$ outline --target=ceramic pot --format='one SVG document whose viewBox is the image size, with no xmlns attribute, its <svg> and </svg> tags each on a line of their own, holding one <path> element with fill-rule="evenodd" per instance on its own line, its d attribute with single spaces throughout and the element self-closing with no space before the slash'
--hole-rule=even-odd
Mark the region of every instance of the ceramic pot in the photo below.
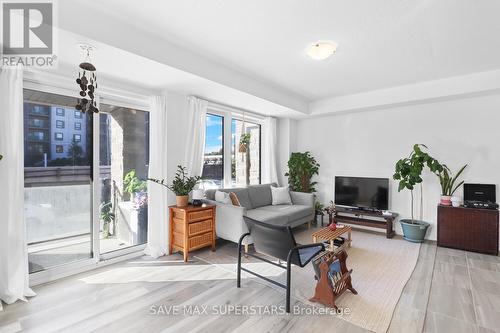
<svg viewBox="0 0 500 333">
<path fill-rule="evenodd" d="M 440 200 L 440 204 L 446 206 L 451 206 L 452 204 L 451 200 L 451 196 L 446 196 L 442 195 Z"/>
<path fill-rule="evenodd" d="M 411 242 L 419 243 L 423 242 L 428 228 L 430 224 L 426 222 L 417 220 L 405 219 L 401 219 L 400 221 L 404 236 L 404 240 L 405 239 Z"/>
<path fill-rule="evenodd" d="M 455 197 L 455 196 L 451 198 L 451 202 L 453 207 L 460 207 L 461 203 L 461 199 L 459 197 Z"/>
<path fill-rule="evenodd" d="M 187 196 L 176 196 L 176 205 L 179 207 L 184 207 L 188 205 L 188 200 L 189 196 L 185 195 Z"/>
</svg>

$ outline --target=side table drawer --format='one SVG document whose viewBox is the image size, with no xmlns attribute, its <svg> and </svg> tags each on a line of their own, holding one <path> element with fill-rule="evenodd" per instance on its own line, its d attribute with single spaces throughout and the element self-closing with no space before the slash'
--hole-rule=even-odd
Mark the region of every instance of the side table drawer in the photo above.
<svg viewBox="0 0 500 333">
<path fill-rule="evenodd" d="M 188 239 L 189 249 L 189 250 L 193 250 L 199 248 L 212 244 L 212 233 L 210 232 L 208 233 L 203 234 L 196 236 L 191 237 Z"/>
<path fill-rule="evenodd" d="M 189 222 L 194 221 L 195 221 L 212 218 L 211 217 L 213 216 L 212 209 L 208 209 L 206 210 L 191 212 L 190 212 L 188 217 L 189 221 Z"/>
<path fill-rule="evenodd" d="M 212 219 L 207 219 L 209 220 L 205 220 L 198 222 L 189 223 L 188 226 L 188 235 L 191 236 L 196 235 L 198 234 L 212 231 Z"/>
</svg>

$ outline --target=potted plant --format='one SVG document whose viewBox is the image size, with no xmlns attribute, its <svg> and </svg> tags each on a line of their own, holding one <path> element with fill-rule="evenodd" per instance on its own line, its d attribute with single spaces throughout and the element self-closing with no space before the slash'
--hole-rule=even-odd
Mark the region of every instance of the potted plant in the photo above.
<svg viewBox="0 0 500 333">
<path fill-rule="evenodd" d="M 187 168 L 178 165 L 176 174 L 173 181 L 171 185 L 165 184 L 165 179 L 158 180 L 160 179 L 149 178 L 148 180 L 152 181 L 166 187 L 173 192 L 176 196 L 176 205 L 179 207 L 187 206 L 189 193 L 192 191 L 196 184 L 202 177 L 196 176 L 192 177 L 188 177 L 187 172 Z"/>
<path fill-rule="evenodd" d="M 324 210 L 329 216 L 329 224 L 335 223 L 334 216 L 336 212 L 336 207 L 333 201 L 330 201 L 329 206 L 325 207 Z"/>
<path fill-rule="evenodd" d="M 147 190 L 147 182 L 143 180 L 141 180 L 137 177 L 135 169 L 130 170 L 125 176 L 123 181 L 124 187 L 124 192 L 128 193 L 132 196 L 131 200 L 135 200 L 137 196 L 143 196 L 144 194 Z"/>
<path fill-rule="evenodd" d="M 251 133 L 245 133 L 241 135 L 240 139 L 239 148 L 239 152 L 242 153 L 242 162 L 243 160 L 243 155 L 244 153 L 246 157 L 245 164 L 245 176 L 246 186 L 250 185 L 250 172 L 251 168 L 250 149 Z"/>
<path fill-rule="evenodd" d="M 316 200 L 314 205 L 315 213 L 315 222 L 317 225 L 317 217 L 320 216 L 321 216 L 321 220 L 323 221 L 324 211 L 323 213 L 324 206 L 322 203 Z"/>
<path fill-rule="evenodd" d="M 239 145 L 239 152 L 242 153 L 246 153 L 249 147 L 251 138 L 251 134 L 249 133 L 245 133 L 241 135 Z"/>
<path fill-rule="evenodd" d="M 442 193 L 440 201 L 441 204 L 449 206 L 452 205 L 452 197 L 456 190 L 465 182 L 462 181 L 456 185 L 455 184 L 458 178 L 462 173 L 467 166 L 467 164 L 460 169 L 454 177 L 451 171 L 448 166 L 443 164 L 442 167 L 443 167 L 441 172 L 437 172 L 435 173 L 438 177 L 441 185 Z M 459 201 L 458 198 L 453 201 Z"/>
<path fill-rule="evenodd" d="M 113 211 L 113 207 L 111 202 L 103 202 L 100 207 L 100 217 L 103 222 L 103 236 L 104 238 L 108 238 L 111 234 L 110 226 L 113 222 L 115 219 L 115 215 Z M 113 230 L 114 232 L 114 227 Z"/>
<path fill-rule="evenodd" d="M 319 169 L 320 165 L 310 153 L 309 151 L 303 152 L 305 153 L 297 152 L 292 153 L 290 158 L 288 164 L 289 171 L 284 175 L 288 177 L 289 182 L 290 190 L 300 192 L 311 193 L 316 191 L 314 186 L 318 183 L 312 181 L 312 177 L 319 174 Z"/>
<path fill-rule="evenodd" d="M 408 157 L 400 159 L 395 166 L 395 172 L 393 176 L 394 180 L 399 181 L 398 192 L 407 189 L 411 191 L 411 219 L 401 219 L 400 221 L 405 239 L 414 242 L 422 242 L 430 224 L 427 222 L 420 220 L 416 220 L 414 217 L 414 189 L 417 184 L 421 184 L 423 180 L 421 177 L 422 172 L 426 166 L 434 173 L 439 173 L 443 171 L 443 166 L 436 160 L 427 153 L 422 150 L 423 148 L 428 149 L 424 144 L 415 144 L 412 151 Z M 421 201 L 423 201 L 423 194 L 421 190 Z M 421 215 L 419 219 L 423 219 Z"/>
</svg>

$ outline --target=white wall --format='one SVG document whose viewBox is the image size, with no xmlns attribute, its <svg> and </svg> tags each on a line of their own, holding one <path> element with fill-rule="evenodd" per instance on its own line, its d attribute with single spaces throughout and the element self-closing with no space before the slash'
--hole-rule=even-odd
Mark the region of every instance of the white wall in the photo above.
<svg viewBox="0 0 500 333">
<path fill-rule="evenodd" d="M 187 116 L 188 108 L 187 95 L 171 92 L 165 92 L 167 99 L 167 120 L 168 124 L 167 135 L 167 150 L 168 154 L 167 171 L 169 184 L 173 179 L 178 165 L 184 165 L 184 161 L 186 144 L 186 131 L 188 127 L 188 120 Z M 169 205 L 175 204 L 175 195 L 170 191 L 169 192 L 168 197 Z"/>
<path fill-rule="evenodd" d="M 278 181 L 280 186 L 284 186 L 288 184 L 288 179 L 284 175 L 288 170 L 287 163 L 291 153 L 292 152 L 297 150 L 296 133 L 296 120 L 291 119 L 287 118 L 279 118 L 277 124 L 277 151 L 276 149 L 278 155 L 277 159 Z"/>
<path fill-rule="evenodd" d="M 494 95 L 379 110 L 335 115 L 302 120 L 298 120 L 295 133 L 279 133 L 278 139 L 295 138 L 297 151 L 311 151 L 321 165 L 318 180 L 319 199 L 326 203 L 333 198 L 333 180 L 336 175 L 382 177 L 390 178 L 390 209 L 405 217 L 410 216 L 410 192 L 397 193 L 397 182 L 391 181 L 395 163 L 398 159 L 408 155 L 414 143 L 425 143 L 430 149 L 430 154 L 448 165 L 455 171 L 465 163 L 470 164 L 463 175 L 466 182 L 480 182 L 497 184 L 497 198 L 500 181 L 500 95 Z M 436 206 L 440 196 L 440 189 L 438 179 L 426 171 L 424 179 L 424 219 L 432 224 L 426 238 L 436 239 Z M 289 127 L 283 126 L 280 120 L 280 128 L 289 131 Z M 280 163 L 282 175 L 287 168 Z M 401 234 L 399 223 L 395 230 Z M 287 143 L 280 142 L 279 146 L 287 146 Z M 462 188 L 456 192 L 462 196 Z"/>
</svg>

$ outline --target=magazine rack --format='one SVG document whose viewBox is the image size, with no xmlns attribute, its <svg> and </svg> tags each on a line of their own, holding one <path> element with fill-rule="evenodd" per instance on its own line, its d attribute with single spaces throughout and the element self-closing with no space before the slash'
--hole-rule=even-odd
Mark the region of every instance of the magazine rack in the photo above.
<svg viewBox="0 0 500 333">
<path fill-rule="evenodd" d="M 338 298 L 347 290 L 349 290 L 356 295 L 357 291 L 352 286 L 351 277 L 352 269 L 348 271 L 346 263 L 347 253 L 343 250 L 336 253 L 331 252 L 324 255 L 329 257 L 319 265 L 319 267 L 321 274 L 315 289 L 315 295 L 309 300 L 313 302 L 317 302 L 329 307 L 333 307 L 335 310 L 339 310 L 335 303 Z M 330 264 L 337 259 L 339 259 L 342 277 L 332 286 L 328 276 L 329 268 Z"/>
</svg>

